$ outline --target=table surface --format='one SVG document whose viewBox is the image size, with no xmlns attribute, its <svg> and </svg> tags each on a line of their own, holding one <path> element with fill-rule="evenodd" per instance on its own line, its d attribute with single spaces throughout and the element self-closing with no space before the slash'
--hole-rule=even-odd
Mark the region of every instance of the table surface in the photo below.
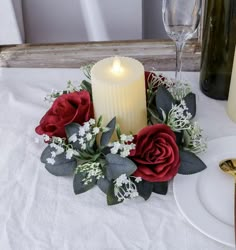
<svg viewBox="0 0 236 250">
<path fill-rule="evenodd" d="M 48 173 L 39 159 L 41 153 L 45 145 L 41 144 L 36 144 L 34 140 L 36 136 L 34 129 L 42 116 L 47 110 L 49 106 L 43 102 L 44 97 L 53 89 L 64 89 L 68 80 L 79 81 L 84 77 L 79 69 L 32 69 L 0 68 L 0 148 L 1 152 L 0 163 L 0 249 L 7 250 L 76 250 L 80 249 L 87 250 L 125 249 L 182 250 L 228 250 L 232 249 L 209 238 L 201 233 L 188 223 L 178 209 L 173 194 L 172 182 L 170 184 L 168 194 L 164 196 L 153 193 L 150 199 L 146 202 L 141 198 L 134 199 L 112 207 L 106 205 L 105 195 L 96 187 L 88 192 L 78 196 L 74 196 L 71 177 L 56 177 Z M 184 73 L 184 78 L 192 82 L 193 89 L 197 96 L 197 118 L 209 140 L 223 136 L 236 135 L 236 124 L 230 121 L 226 113 L 226 102 L 213 100 L 200 93 L 198 83 L 199 73 Z"/>
</svg>

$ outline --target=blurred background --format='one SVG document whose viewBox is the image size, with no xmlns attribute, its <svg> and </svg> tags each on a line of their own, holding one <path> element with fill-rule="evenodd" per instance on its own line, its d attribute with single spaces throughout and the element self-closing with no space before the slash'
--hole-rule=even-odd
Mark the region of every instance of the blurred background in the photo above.
<svg viewBox="0 0 236 250">
<path fill-rule="evenodd" d="M 162 0 L 108 0 L 0 0 L 1 4 L 0 13 L 0 44 L 40 43 L 54 43 L 75 42 L 98 41 L 127 40 L 154 39 L 154 38 L 163 39 L 167 38 L 162 22 L 161 6 Z"/>
</svg>

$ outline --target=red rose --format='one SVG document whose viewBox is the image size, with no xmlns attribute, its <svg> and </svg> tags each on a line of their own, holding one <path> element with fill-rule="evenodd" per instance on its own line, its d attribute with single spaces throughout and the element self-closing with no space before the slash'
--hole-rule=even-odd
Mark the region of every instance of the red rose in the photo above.
<svg viewBox="0 0 236 250">
<path fill-rule="evenodd" d="M 88 120 L 93 117 L 93 106 L 90 97 L 89 93 L 86 91 L 79 91 L 81 92 L 76 92 L 60 95 L 54 102 L 52 106 L 43 117 L 40 122 L 40 125 L 36 127 L 35 132 L 41 135 L 45 134 L 50 137 L 54 136 L 61 137 L 66 137 L 65 126 L 73 122 L 79 123 L 81 125 Z"/>
<path fill-rule="evenodd" d="M 145 180 L 151 182 L 162 182 L 167 181 L 171 179 L 177 174 L 180 163 L 179 151 L 178 147 L 176 143 L 176 138 L 174 133 L 167 125 L 163 124 L 155 124 L 155 125 L 144 127 L 138 134 L 134 139 L 134 143 L 136 143 L 136 148 L 131 152 L 130 157 L 137 165 L 137 169 L 134 174 L 134 176 L 140 177 Z"/>
</svg>

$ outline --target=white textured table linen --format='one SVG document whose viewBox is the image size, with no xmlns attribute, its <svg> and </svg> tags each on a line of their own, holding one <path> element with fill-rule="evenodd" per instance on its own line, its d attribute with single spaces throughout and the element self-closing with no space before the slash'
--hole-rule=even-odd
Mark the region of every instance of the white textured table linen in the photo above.
<svg viewBox="0 0 236 250">
<path fill-rule="evenodd" d="M 107 206 L 105 195 L 96 187 L 89 191 L 77 196 L 73 194 L 72 177 L 56 177 L 48 173 L 39 159 L 45 145 L 34 143 L 35 134 L 33 130 L 49 107 L 43 102 L 44 96 L 53 89 L 61 89 L 65 88 L 67 80 L 81 80 L 83 76 L 79 69 L 0 69 L 0 250 L 7 250 L 114 250 L 134 250 L 138 249 L 147 250 L 228 250 L 232 249 L 209 238 L 191 226 L 178 210 L 173 194 L 172 183 L 170 183 L 168 194 L 165 196 L 154 194 L 146 202 L 140 197 L 115 206 Z M 227 102 L 209 99 L 198 91 L 198 73 L 185 73 L 184 77 L 192 81 L 194 90 L 197 95 L 197 114 L 196 118 L 204 129 L 205 133 L 209 139 L 230 135 L 236 135 L 236 124 L 230 121 L 225 111 Z"/>
</svg>

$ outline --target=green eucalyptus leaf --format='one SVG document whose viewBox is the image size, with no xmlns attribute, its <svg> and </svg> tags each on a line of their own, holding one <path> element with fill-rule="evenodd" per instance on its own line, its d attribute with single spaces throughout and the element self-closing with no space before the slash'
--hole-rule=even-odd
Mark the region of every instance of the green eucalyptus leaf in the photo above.
<svg viewBox="0 0 236 250">
<path fill-rule="evenodd" d="M 179 147 L 180 146 L 183 144 L 183 138 L 184 132 L 182 131 L 178 132 L 174 132 L 176 136 L 176 143 Z"/>
<path fill-rule="evenodd" d="M 198 157 L 193 153 L 189 151 L 180 150 L 180 155 L 181 163 L 178 172 L 180 174 L 187 175 L 197 173 L 205 169 L 206 167 L 205 163 Z"/>
<path fill-rule="evenodd" d="M 53 165 L 48 163 L 46 159 L 51 158 L 52 154 L 50 153 L 55 151 L 56 150 L 48 145 L 44 150 L 41 155 L 41 159 L 40 157 L 41 162 L 45 164 L 45 169 L 46 167 L 47 171 L 56 176 L 66 176 L 73 175 L 73 173 L 76 167 L 77 163 L 75 159 L 74 158 L 70 159 L 66 159 L 66 154 L 65 152 L 60 154 L 55 157 L 54 158 L 55 162 Z"/>
<path fill-rule="evenodd" d="M 120 139 L 121 135 L 121 130 L 119 124 L 116 124 L 116 134 L 118 139 Z"/>
<path fill-rule="evenodd" d="M 186 95 L 183 99 L 185 101 L 186 105 L 188 108 L 188 112 L 191 113 L 192 117 L 191 119 L 193 119 L 195 117 L 196 113 L 196 95 L 194 93 L 190 93 Z"/>
<path fill-rule="evenodd" d="M 158 194 L 165 195 L 167 194 L 168 190 L 168 182 L 157 182 L 153 183 L 153 192 Z"/>
<path fill-rule="evenodd" d="M 75 134 L 78 134 L 79 130 L 81 126 L 80 124 L 76 123 L 71 123 L 65 126 L 66 135 L 68 139 L 68 141 L 70 137 Z M 70 142 L 70 144 L 72 144 L 74 149 L 81 150 L 81 143 L 80 145 L 79 141 L 75 141 L 77 142 Z"/>
<path fill-rule="evenodd" d="M 148 200 L 150 198 L 153 188 L 153 184 L 152 182 L 148 182 L 148 181 L 143 180 L 137 183 L 135 183 L 138 191 L 139 195 L 145 199 L 146 200 Z"/>
<path fill-rule="evenodd" d="M 163 114 L 162 110 L 166 113 L 164 114 L 168 114 L 172 107 L 172 104 L 175 104 L 175 101 L 173 97 L 169 91 L 163 86 L 159 86 L 156 93 L 156 106 L 160 119 L 163 120 Z"/>
<path fill-rule="evenodd" d="M 109 130 L 105 132 L 103 132 L 100 140 L 100 145 L 102 146 L 106 146 L 109 142 L 115 129 L 116 123 L 116 117 L 114 117 L 107 125 L 106 127 L 110 129 Z"/>
<path fill-rule="evenodd" d="M 76 167 L 77 163 L 76 160 L 72 160 L 65 163 L 57 164 L 45 164 L 45 169 L 46 167 L 47 171 L 56 176 L 72 176 Z"/>
<path fill-rule="evenodd" d="M 133 161 L 127 158 L 121 157 L 120 155 L 114 154 L 107 154 L 105 158 L 106 158 L 108 164 L 107 167 L 107 175 L 108 179 L 117 179 L 120 175 L 125 174 L 128 176 L 129 176 L 133 173 L 134 173 L 137 168 L 137 167 Z"/>
<path fill-rule="evenodd" d="M 71 123 L 65 126 L 65 128 L 66 133 L 68 140 L 72 135 L 77 134 L 78 134 L 79 130 L 81 126 L 80 124 L 76 123 Z"/>
<path fill-rule="evenodd" d="M 55 151 L 55 149 L 51 147 L 50 148 L 50 143 L 43 151 L 41 155 L 40 160 L 42 163 L 47 163 L 47 158 L 51 158 L 51 152 Z"/>
<path fill-rule="evenodd" d="M 107 197 L 107 204 L 110 205 L 115 205 L 120 203 L 124 201 L 123 200 L 119 201 L 118 202 L 118 198 L 115 196 L 114 191 L 114 183 L 111 183 L 109 187 L 108 186 Z"/>
<path fill-rule="evenodd" d="M 104 178 L 100 178 L 97 182 L 98 187 L 102 190 L 100 191 L 102 191 L 106 194 L 107 194 L 109 186 L 111 185 L 111 181 L 107 180 L 109 179 Z"/>
<path fill-rule="evenodd" d="M 73 186 L 75 195 L 76 194 L 78 194 L 83 193 L 89 190 L 94 187 L 96 183 L 96 180 L 93 176 L 92 181 L 92 182 L 88 184 L 85 184 L 83 180 L 85 177 L 86 176 L 79 172 L 78 173 L 74 175 Z"/>
<path fill-rule="evenodd" d="M 102 116 L 99 116 L 97 123 L 97 127 L 101 127 L 102 123 Z"/>
</svg>

